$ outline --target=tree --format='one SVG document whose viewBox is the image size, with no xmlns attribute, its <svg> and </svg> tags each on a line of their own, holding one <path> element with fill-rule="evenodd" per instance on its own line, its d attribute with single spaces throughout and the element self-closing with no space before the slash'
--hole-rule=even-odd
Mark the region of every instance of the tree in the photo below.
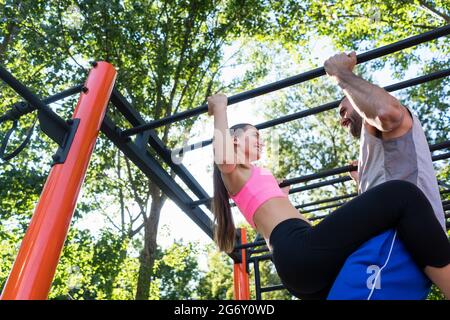
<svg viewBox="0 0 450 320">
<path fill-rule="evenodd" d="M 84 299 L 82 300 L 114 299 L 126 297 L 130 298 L 129 289 L 136 285 L 136 277 L 132 276 L 136 273 L 130 272 L 125 275 L 121 274 L 125 270 L 130 271 L 131 259 L 127 258 L 126 254 L 129 247 L 128 243 L 115 234 L 107 230 L 103 230 L 98 238 L 91 235 L 89 230 L 80 230 L 73 227 L 70 231 L 61 256 L 49 296 L 50 299 Z M 134 259 L 136 263 L 138 259 Z"/>
<path fill-rule="evenodd" d="M 232 261 L 229 257 L 222 253 L 218 252 L 215 246 L 212 245 L 207 248 L 208 256 L 208 270 L 203 277 L 199 280 L 197 292 L 198 292 L 199 299 L 206 300 L 228 300 L 233 299 L 233 270 Z"/>
<path fill-rule="evenodd" d="M 197 294 L 196 291 L 196 286 L 202 274 L 198 264 L 197 257 L 199 252 L 197 243 L 189 243 L 185 244 L 180 241 L 175 241 L 175 243 L 165 250 L 158 250 L 158 254 L 154 266 L 154 274 L 152 278 L 151 292 L 155 295 L 150 298 L 159 299 L 164 299 L 173 300 L 177 299 L 186 300 L 195 299 Z"/>
<path fill-rule="evenodd" d="M 111 1 L 107 2 L 58 0 L 53 2 L 40 2 L 35 6 L 27 4 L 23 10 L 21 1 L 9 1 L 4 9 L 6 13 L 2 29 L 11 31 L 2 40 L 2 63 L 16 76 L 42 96 L 73 83 L 80 83 L 86 75 L 88 60 L 105 60 L 110 62 L 120 71 L 116 86 L 147 119 L 157 118 L 200 105 L 215 87 L 220 85 L 218 77 L 223 67 L 221 59 L 223 46 L 240 34 L 250 34 L 263 25 L 265 11 L 259 0 L 243 3 L 235 1 L 165 1 L 159 2 Z M 115 206 L 118 210 L 119 223 L 112 217 L 111 222 L 118 226 L 123 237 L 131 238 L 142 232 L 144 237 L 136 298 L 148 299 L 150 281 L 152 273 L 160 211 L 166 200 L 166 196 L 127 160 L 111 150 L 111 142 L 99 141 L 87 178 L 84 190 L 87 195 L 79 207 L 78 214 Z M 164 127 L 158 130 L 163 142 L 171 147 L 188 131 L 193 121 L 189 120 L 171 129 Z M 61 106 L 60 115 L 69 115 L 73 107 L 68 103 Z M 126 122 L 113 111 L 109 114 L 120 125 L 126 126 Z M 48 147 L 48 138 L 38 138 L 42 144 Z M 2 111 L 13 101 L 3 100 Z M 111 199 L 112 190 L 118 190 Z M 134 205 L 125 205 L 130 199 Z M 263 10 L 253 11 L 260 6 Z"/>
</svg>

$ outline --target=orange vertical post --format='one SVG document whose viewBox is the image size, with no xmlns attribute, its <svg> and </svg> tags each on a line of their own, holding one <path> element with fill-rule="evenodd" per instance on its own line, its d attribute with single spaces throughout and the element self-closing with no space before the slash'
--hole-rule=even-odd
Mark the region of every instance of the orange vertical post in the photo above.
<svg viewBox="0 0 450 320">
<path fill-rule="evenodd" d="M 64 163 L 54 165 L 45 184 L 31 221 L 8 279 L 2 293 L 1 299 L 36 300 L 47 299 L 63 246 L 76 205 L 79 192 L 81 188 L 106 110 L 114 84 L 117 73 L 111 64 L 104 62 L 98 62 L 90 72 L 85 85 L 87 89 L 81 94 L 73 115 L 73 119 L 79 119 L 79 124 L 70 149 Z"/>
<path fill-rule="evenodd" d="M 240 263 L 234 263 L 234 300 L 249 300 L 250 298 L 249 281 L 247 269 L 247 264 L 246 249 L 241 249 L 241 256 L 242 258 Z M 247 239 L 246 230 L 242 228 L 238 230 L 240 230 L 241 244 L 247 244 Z"/>
</svg>

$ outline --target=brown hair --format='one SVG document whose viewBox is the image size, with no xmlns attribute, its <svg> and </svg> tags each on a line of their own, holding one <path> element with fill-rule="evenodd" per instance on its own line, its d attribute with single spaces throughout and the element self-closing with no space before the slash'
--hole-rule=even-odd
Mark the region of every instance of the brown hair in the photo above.
<svg viewBox="0 0 450 320">
<path fill-rule="evenodd" d="M 235 238 L 235 227 L 231 211 L 228 192 L 225 186 L 219 169 L 216 163 L 214 163 L 213 176 L 213 184 L 214 188 L 213 205 L 214 220 L 216 224 L 214 235 L 215 242 L 218 246 L 220 251 L 224 251 L 228 253 L 232 252 L 234 248 Z M 253 125 L 246 123 L 240 123 L 229 128 L 231 136 L 235 136 L 238 132 L 246 131 L 249 127 L 254 127 Z"/>
</svg>

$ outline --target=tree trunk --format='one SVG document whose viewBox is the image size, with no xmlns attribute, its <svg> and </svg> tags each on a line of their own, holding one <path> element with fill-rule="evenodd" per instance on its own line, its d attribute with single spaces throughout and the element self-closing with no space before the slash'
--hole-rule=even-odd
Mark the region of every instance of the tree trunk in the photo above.
<svg viewBox="0 0 450 320">
<path fill-rule="evenodd" d="M 140 254 L 139 260 L 140 262 L 136 293 L 135 300 L 148 300 L 149 296 L 149 292 L 151 280 L 151 276 L 153 275 L 153 268 L 155 260 L 155 255 L 157 243 L 152 234 L 157 234 L 150 231 L 150 226 L 146 225 L 144 229 L 145 230 L 144 243 L 144 247 Z M 148 222 L 150 222 L 150 218 Z"/>
<path fill-rule="evenodd" d="M 140 262 L 136 293 L 136 300 L 148 300 L 149 296 L 149 292 L 155 257 L 157 246 L 156 240 L 161 209 L 165 198 L 157 188 L 156 186 L 152 185 L 150 189 L 152 201 L 149 219 L 145 220 L 144 233 L 144 247 L 140 254 L 139 260 Z"/>
</svg>

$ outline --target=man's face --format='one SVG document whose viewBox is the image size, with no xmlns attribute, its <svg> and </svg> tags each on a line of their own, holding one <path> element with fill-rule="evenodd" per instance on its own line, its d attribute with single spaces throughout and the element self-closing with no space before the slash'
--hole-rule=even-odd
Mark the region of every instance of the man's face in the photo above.
<svg viewBox="0 0 450 320">
<path fill-rule="evenodd" d="M 362 126 L 362 118 L 355 110 L 348 99 L 344 98 L 339 106 L 340 124 L 342 127 L 347 128 L 351 135 L 356 138 L 360 137 Z"/>
</svg>

